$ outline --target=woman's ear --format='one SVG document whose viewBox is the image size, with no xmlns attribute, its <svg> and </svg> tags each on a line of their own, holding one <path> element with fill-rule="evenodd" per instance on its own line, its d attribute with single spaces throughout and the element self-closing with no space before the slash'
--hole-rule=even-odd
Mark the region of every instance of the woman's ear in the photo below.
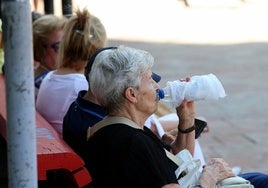
<svg viewBox="0 0 268 188">
<path fill-rule="evenodd" d="M 125 98 L 131 102 L 134 103 L 138 102 L 137 101 L 136 96 L 137 98 L 137 90 L 131 87 L 128 87 L 125 91 Z"/>
</svg>

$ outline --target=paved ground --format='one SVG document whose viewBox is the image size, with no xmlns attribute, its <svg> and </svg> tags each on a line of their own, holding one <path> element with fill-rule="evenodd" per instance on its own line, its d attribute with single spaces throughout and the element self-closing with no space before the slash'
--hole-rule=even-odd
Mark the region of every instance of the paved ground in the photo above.
<svg viewBox="0 0 268 188">
<path fill-rule="evenodd" d="M 189 0 L 192 8 L 185 8 L 182 2 L 175 0 L 140 0 L 130 1 L 120 0 L 110 1 L 108 6 L 103 6 L 104 0 L 92 0 L 91 3 L 84 2 L 94 14 L 100 17 L 107 29 L 111 45 L 123 44 L 147 50 L 153 54 L 156 60 L 154 70 L 162 75 L 161 85 L 164 86 L 166 81 L 193 75 L 213 73 L 220 79 L 227 93 L 227 97 L 218 101 L 202 101 L 196 102 L 197 110 L 197 115 L 205 116 L 209 122 L 210 132 L 199 139 L 206 157 L 223 157 L 233 166 L 242 166 L 242 172 L 255 171 L 268 172 L 268 119 L 267 115 L 268 109 L 268 86 L 266 82 L 268 78 L 268 57 L 267 53 L 268 45 L 268 28 L 266 23 L 268 2 L 263 0 L 249 0 L 245 3 L 238 0 L 198 0 Z"/>
</svg>

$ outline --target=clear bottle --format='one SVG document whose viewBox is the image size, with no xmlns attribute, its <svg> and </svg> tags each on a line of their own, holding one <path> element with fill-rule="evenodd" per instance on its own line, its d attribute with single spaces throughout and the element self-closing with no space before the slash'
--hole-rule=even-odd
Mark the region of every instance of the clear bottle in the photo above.
<svg viewBox="0 0 268 188">
<path fill-rule="evenodd" d="M 183 100 L 186 99 L 189 101 L 194 101 L 211 99 L 215 99 L 222 98 L 226 96 L 225 91 L 219 80 L 217 79 L 215 75 L 211 74 L 207 75 L 199 76 L 196 76 L 192 77 L 189 82 L 182 82 L 178 80 L 174 81 L 171 81 L 167 82 L 166 87 L 161 89 L 157 90 L 159 100 L 161 100 L 172 108 L 174 108 L 180 105 Z"/>
<path fill-rule="evenodd" d="M 169 92 L 168 93 L 168 88 L 162 88 L 157 90 L 158 98 L 158 99 L 162 101 L 169 106 L 172 107 L 172 101 L 171 101 L 172 99 Z"/>
<path fill-rule="evenodd" d="M 184 94 L 181 93 L 183 92 L 179 92 L 178 94 L 178 90 L 179 90 L 183 91 L 184 89 L 180 87 L 182 89 L 175 88 L 173 84 L 173 86 L 171 86 L 167 84 L 167 86 L 163 88 L 162 88 L 157 91 L 159 100 L 163 101 L 166 104 L 172 108 L 179 106 L 181 102 L 182 102 L 184 98 Z M 181 95 L 179 95 L 179 93 L 183 94 Z"/>
</svg>

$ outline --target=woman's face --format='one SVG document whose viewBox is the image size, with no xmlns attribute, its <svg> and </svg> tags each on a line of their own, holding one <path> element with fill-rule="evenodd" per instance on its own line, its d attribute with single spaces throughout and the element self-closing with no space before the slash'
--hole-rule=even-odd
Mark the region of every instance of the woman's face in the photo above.
<svg viewBox="0 0 268 188">
<path fill-rule="evenodd" d="M 44 49 L 45 51 L 45 57 L 43 66 L 44 66 L 50 70 L 52 70 L 56 69 L 56 62 L 58 57 L 58 53 L 59 47 L 62 37 L 63 33 L 62 30 L 58 30 L 52 33 L 47 37 L 48 39 L 45 44 L 46 48 Z"/>
<path fill-rule="evenodd" d="M 144 72 L 142 76 L 141 83 L 140 87 L 138 91 L 138 97 L 137 95 L 138 100 L 137 104 L 137 108 L 141 111 L 147 114 L 147 115 L 151 115 L 157 110 L 158 104 L 158 99 L 156 90 L 159 89 L 159 85 L 152 79 L 152 72 L 153 71 L 149 70 L 145 72 Z"/>
</svg>

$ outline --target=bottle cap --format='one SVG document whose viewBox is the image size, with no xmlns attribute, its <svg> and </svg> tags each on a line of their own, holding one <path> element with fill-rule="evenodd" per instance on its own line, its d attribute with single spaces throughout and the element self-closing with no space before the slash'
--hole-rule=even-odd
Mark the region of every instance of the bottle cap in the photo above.
<svg viewBox="0 0 268 188">
<path fill-rule="evenodd" d="M 160 89 L 156 90 L 158 96 L 158 100 L 163 99 L 165 96 L 164 90 L 163 89 Z"/>
</svg>

